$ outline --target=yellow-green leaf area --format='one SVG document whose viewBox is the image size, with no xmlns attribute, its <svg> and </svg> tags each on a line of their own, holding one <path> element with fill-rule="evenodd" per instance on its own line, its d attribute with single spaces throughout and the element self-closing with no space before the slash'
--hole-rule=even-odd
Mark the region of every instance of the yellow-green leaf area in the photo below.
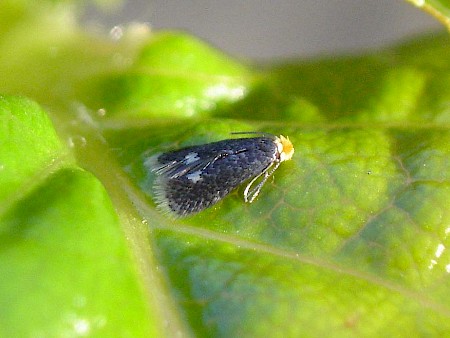
<svg viewBox="0 0 450 338">
<path fill-rule="evenodd" d="M 58 166 L 65 162 L 68 162 L 67 153 L 56 133 L 50 120 L 44 111 L 34 102 L 22 97 L 0 96 L 0 206 L 13 197 L 15 193 L 20 193 L 19 188 L 26 189 L 28 185 L 35 185 L 36 178 L 39 174 L 43 175 L 54 166 Z"/>
<path fill-rule="evenodd" d="M 12 336 L 81 336 L 85 335 L 108 336 L 152 336 L 154 332 L 148 308 L 142 300 L 143 292 L 136 279 L 135 268 L 125 244 L 119 221 L 112 205 L 103 187 L 91 174 L 75 169 L 63 169 L 50 177 L 38 188 L 25 197 L 5 214 L 0 216 L 0 268 L 3 276 L 0 282 L 0 335 L 5 337 Z"/>
<path fill-rule="evenodd" d="M 251 73 L 244 66 L 193 37 L 182 33 L 156 33 L 142 48 L 134 63 L 123 73 L 115 73 L 99 76 L 98 80 L 94 80 L 87 93 L 82 93 L 83 98 L 94 108 L 102 108 L 108 110 L 108 116 L 133 118 L 138 117 L 174 118 L 187 117 L 207 117 L 219 106 L 229 104 L 242 98 L 245 94 L 248 85 L 252 79 Z"/>
</svg>

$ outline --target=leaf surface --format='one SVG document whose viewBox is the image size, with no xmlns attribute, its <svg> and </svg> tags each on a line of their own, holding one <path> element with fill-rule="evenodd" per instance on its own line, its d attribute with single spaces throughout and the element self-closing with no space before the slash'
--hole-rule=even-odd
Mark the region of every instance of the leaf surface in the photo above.
<svg viewBox="0 0 450 338">
<path fill-rule="evenodd" d="M 70 7 L 46 2 L 37 5 L 7 1 L 0 6 L 0 16 L 8 20 L 8 28 L 1 27 L 0 96 L 0 266 L 0 336 L 114 335 L 140 337 L 157 336 L 331 336 L 335 337 L 424 336 L 446 336 L 450 330 L 450 253 L 450 179 L 450 43 L 448 36 L 437 34 L 359 56 L 298 60 L 259 67 L 239 62 L 191 36 L 177 32 L 152 33 L 141 25 L 124 28 L 122 40 L 109 40 L 79 30 Z M 261 131 L 290 136 L 296 150 L 293 159 L 282 164 L 252 204 L 244 204 L 242 186 L 216 205 L 192 217 L 177 219 L 158 212 L 153 201 L 154 176 L 144 164 L 151 155 L 181 147 L 229 138 L 235 131 Z M 40 36 L 29 35 L 39 27 Z"/>
</svg>

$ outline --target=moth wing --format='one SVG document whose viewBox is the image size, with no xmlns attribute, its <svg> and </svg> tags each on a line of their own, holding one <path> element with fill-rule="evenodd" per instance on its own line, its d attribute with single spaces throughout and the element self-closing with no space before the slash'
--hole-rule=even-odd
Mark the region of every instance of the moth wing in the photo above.
<svg viewBox="0 0 450 338">
<path fill-rule="evenodd" d="M 255 139 L 238 139 L 218 142 L 201 146 L 197 146 L 155 156 L 150 159 L 147 167 L 157 174 L 154 187 L 156 203 L 160 209 L 178 216 L 186 216 L 200 211 L 216 203 L 242 183 L 256 176 L 264 175 L 276 159 L 276 146 L 272 140 L 263 138 Z M 262 185 L 261 183 L 256 191 L 249 194 L 256 197 Z"/>
<path fill-rule="evenodd" d="M 162 164 L 158 162 L 157 157 L 155 162 L 155 164 L 151 170 L 157 174 L 172 179 L 188 174 L 192 172 L 206 168 L 209 164 L 213 158 L 209 159 L 210 158 L 205 158 L 197 160 L 193 162 L 189 162 L 185 160 L 174 160 Z"/>
<path fill-rule="evenodd" d="M 242 183 L 250 178 L 252 173 L 242 171 L 225 163 L 227 158 L 217 160 L 217 156 L 212 156 L 200 160 L 198 163 L 192 163 L 186 164 L 181 161 L 172 161 L 162 165 L 158 162 L 157 166 L 152 170 L 158 174 L 155 181 L 154 186 L 155 197 L 158 208 L 167 213 L 174 213 L 178 216 L 186 216 L 200 211 L 216 203 Z M 210 165 L 214 163 L 216 167 Z M 223 169 L 218 171 L 218 167 Z"/>
<path fill-rule="evenodd" d="M 185 216 L 196 213 L 209 207 L 219 201 L 232 190 L 239 185 L 228 185 L 219 189 L 212 188 L 211 185 L 217 185 L 219 180 L 212 178 L 206 179 L 202 182 L 195 182 L 201 179 L 199 173 L 193 173 L 189 179 L 184 176 L 174 179 L 167 179 L 163 177 L 158 177 L 155 183 L 155 190 L 156 202 L 159 209 L 169 213 L 174 213 L 178 216 Z"/>
<path fill-rule="evenodd" d="M 160 158 L 161 154 L 157 154 L 145 161 L 145 165 L 153 172 L 157 174 L 154 185 L 156 203 L 159 209 L 170 214 L 176 213 L 179 216 L 185 216 L 202 210 L 218 201 L 225 193 L 215 194 L 211 194 L 211 184 L 216 185 L 215 178 L 210 176 L 203 182 L 198 182 L 201 178 L 201 174 L 207 169 L 209 165 L 217 160 L 217 155 L 205 155 L 195 160 L 193 158 L 185 156 L 160 163 Z"/>
</svg>

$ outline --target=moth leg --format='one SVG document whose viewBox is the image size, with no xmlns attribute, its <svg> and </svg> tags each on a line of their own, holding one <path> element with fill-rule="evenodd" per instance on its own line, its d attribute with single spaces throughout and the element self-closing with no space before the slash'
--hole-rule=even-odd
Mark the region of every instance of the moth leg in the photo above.
<svg viewBox="0 0 450 338">
<path fill-rule="evenodd" d="M 244 191 L 244 198 L 245 202 L 252 203 L 254 199 L 258 196 L 260 191 L 267 180 L 275 171 L 277 169 L 281 162 L 279 161 L 275 161 L 277 162 L 273 162 L 268 166 L 258 175 L 252 179 L 246 187 Z M 251 188 L 255 181 L 261 177 L 263 174 L 264 176 L 260 182 L 253 188 Z"/>
</svg>

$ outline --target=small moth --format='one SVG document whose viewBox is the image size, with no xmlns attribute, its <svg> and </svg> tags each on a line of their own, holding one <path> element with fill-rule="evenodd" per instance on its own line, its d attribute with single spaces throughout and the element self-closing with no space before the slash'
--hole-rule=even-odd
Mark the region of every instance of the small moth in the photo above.
<svg viewBox="0 0 450 338">
<path fill-rule="evenodd" d="M 244 191 L 244 198 L 245 202 L 251 203 L 258 195 L 263 185 L 279 166 L 281 162 L 292 159 L 294 151 L 293 145 L 289 139 L 281 135 L 277 137 L 269 134 L 264 134 L 260 137 L 228 139 L 211 143 L 189 147 L 153 156 L 148 160 L 147 165 L 151 171 L 156 173 L 155 188 L 156 203 L 160 209 L 171 212 L 180 217 L 191 215 L 212 206 L 245 181 L 249 181 Z"/>
</svg>

